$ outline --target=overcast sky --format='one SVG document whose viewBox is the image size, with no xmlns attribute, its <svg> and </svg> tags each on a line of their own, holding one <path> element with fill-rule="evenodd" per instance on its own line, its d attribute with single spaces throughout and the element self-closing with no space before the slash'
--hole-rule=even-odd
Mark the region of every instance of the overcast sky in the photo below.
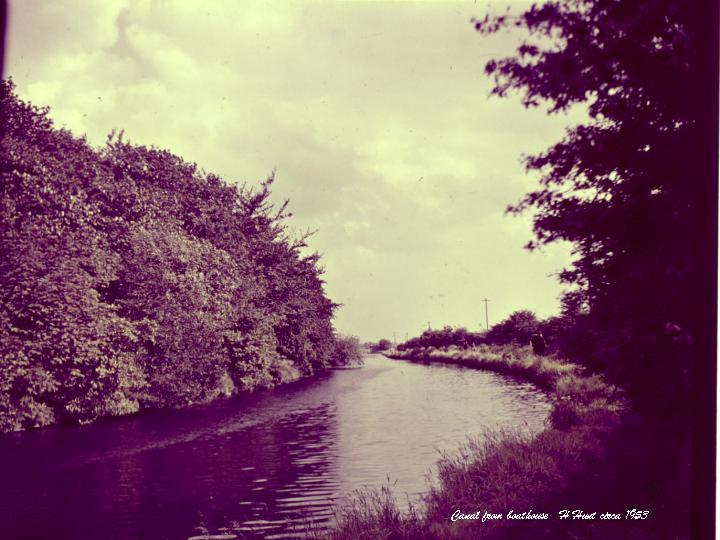
<svg viewBox="0 0 720 540">
<path fill-rule="evenodd" d="M 544 317 L 558 312 L 560 288 L 554 275 L 568 261 L 568 248 L 562 245 L 531 254 L 521 247 L 531 238 L 531 218 L 504 215 L 505 208 L 534 186 L 537 178 L 523 172 L 520 155 L 540 151 L 559 139 L 572 117 L 547 115 L 541 110 L 525 110 L 516 99 L 489 98 L 490 82 L 482 72 L 487 59 L 511 53 L 518 37 L 504 32 L 489 39 L 475 32 L 469 20 L 490 10 L 502 10 L 506 4 L 477 2 L 347 2 L 121 1 L 99 0 L 53 1 L 15 0 L 10 3 L 7 68 L 22 98 L 51 107 L 54 120 L 98 145 L 117 127 L 132 142 L 166 148 L 231 182 L 258 182 L 277 168 L 276 199 L 291 198 L 292 227 L 319 229 L 310 246 L 323 254 L 327 293 L 342 305 L 335 319 L 337 330 L 370 339 L 414 336 L 428 326 L 450 325 L 478 329 L 485 321 L 483 298 L 489 298 L 490 325 L 518 309 L 530 309 Z"/>
</svg>

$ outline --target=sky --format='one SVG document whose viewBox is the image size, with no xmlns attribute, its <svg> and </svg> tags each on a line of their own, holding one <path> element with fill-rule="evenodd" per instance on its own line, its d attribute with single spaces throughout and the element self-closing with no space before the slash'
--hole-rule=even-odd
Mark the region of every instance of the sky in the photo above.
<svg viewBox="0 0 720 540">
<path fill-rule="evenodd" d="M 509 3 L 465 1 L 411 2 L 405 1 L 291 2 L 131 0 L 14 1 L 10 5 L 6 75 L 12 76 L 21 98 L 49 107 L 56 123 L 100 146 L 112 130 L 124 129 L 126 141 L 165 148 L 232 183 L 256 183 L 275 171 L 274 200 L 290 199 L 291 229 L 317 231 L 309 240 L 311 250 L 321 252 L 328 296 L 340 304 L 334 323 L 339 332 L 370 340 L 412 337 L 428 327 L 463 326 L 474 331 L 485 327 L 485 297 L 491 327 L 517 309 L 529 309 L 544 317 L 558 313 L 561 290 L 556 275 L 570 260 L 569 246 L 557 244 L 532 253 L 522 248 L 532 237 L 531 213 L 515 218 L 504 210 L 537 184 L 537 175 L 525 172 L 520 157 L 542 151 L 561 138 L 565 128 L 583 120 L 579 112 L 548 116 L 543 109 L 525 110 L 517 96 L 503 99 L 489 96 L 492 82 L 482 71 L 487 60 L 512 54 L 521 36 L 506 32 L 489 37 L 475 33 L 470 18 L 504 10 Z M 527 4 L 510 2 L 516 11 Z"/>
</svg>

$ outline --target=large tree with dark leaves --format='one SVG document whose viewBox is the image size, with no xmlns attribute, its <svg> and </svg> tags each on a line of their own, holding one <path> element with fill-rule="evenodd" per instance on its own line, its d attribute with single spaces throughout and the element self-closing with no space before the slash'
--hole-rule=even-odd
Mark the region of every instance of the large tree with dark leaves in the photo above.
<svg viewBox="0 0 720 540">
<path fill-rule="evenodd" d="M 551 114 L 578 104 L 588 107 L 589 121 L 566 131 L 566 137 L 543 153 L 525 158 L 528 169 L 541 172 L 541 186 L 508 210 L 515 213 L 534 208 L 534 240 L 528 245 L 531 249 L 559 240 L 573 243 L 573 264 L 562 272 L 561 279 L 572 287 L 565 299 L 566 310 L 577 319 L 576 334 L 582 331 L 582 338 L 574 340 L 572 353 L 594 368 L 606 370 L 637 389 L 654 385 L 656 376 L 688 382 L 690 344 L 698 339 L 694 317 L 701 301 L 694 284 L 699 272 L 706 229 L 711 227 L 702 198 L 716 179 L 707 175 L 707 96 L 711 84 L 703 63 L 709 52 L 701 4 L 686 0 L 564 0 L 537 5 L 518 15 L 507 13 L 474 21 L 477 30 L 488 35 L 504 28 L 521 33 L 525 38 L 514 56 L 487 62 L 486 72 L 495 79 L 492 92 L 499 97 L 518 90 L 526 107 L 546 106 Z"/>
<path fill-rule="evenodd" d="M 99 416 L 125 414 L 146 407 L 172 406 L 207 400 L 219 395 L 263 387 L 329 366 L 346 343 L 336 338 L 331 321 L 336 305 L 325 296 L 318 256 L 302 254 L 306 236 L 297 239 L 287 232 L 285 205 L 276 210 L 269 200 L 272 177 L 256 187 L 236 187 L 165 150 L 133 145 L 114 134 L 100 150 L 52 124 L 47 111 L 19 100 L 10 81 L 2 81 L 0 88 L 0 354 L 0 432 L 40 426 L 64 420 L 92 421 Z"/>
</svg>

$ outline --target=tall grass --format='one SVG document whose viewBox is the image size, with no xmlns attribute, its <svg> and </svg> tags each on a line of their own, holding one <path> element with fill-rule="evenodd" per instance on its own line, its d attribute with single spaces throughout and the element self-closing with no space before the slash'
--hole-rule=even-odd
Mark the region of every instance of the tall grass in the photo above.
<svg viewBox="0 0 720 540">
<path fill-rule="evenodd" d="M 490 538 L 501 535 L 509 521 L 449 520 L 455 510 L 465 513 L 492 511 L 505 514 L 510 509 L 518 511 L 539 510 L 543 503 L 567 487 L 574 475 L 603 457 L 605 442 L 619 425 L 625 401 L 618 389 L 606 383 L 598 375 L 586 375 L 580 367 L 549 356 L 536 356 L 530 349 L 507 346 L 482 345 L 466 349 L 451 347 L 442 349 L 420 348 L 384 353 L 390 358 L 418 361 L 438 361 L 489 370 L 529 380 L 547 392 L 553 401 L 553 407 L 544 431 L 534 436 L 518 430 L 486 431 L 470 439 L 456 452 L 443 454 L 437 464 L 437 480 L 430 484 L 421 506 L 402 513 L 388 485 L 377 491 L 367 491 L 347 501 L 336 514 L 337 527 L 323 536 L 337 540 L 355 538 L 432 539 L 449 538 Z"/>
<path fill-rule="evenodd" d="M 355 491 L 344 500 L 342 504 L 334 508 L 334 514 L 335 520 L 338 525 L 335 529 L 315 533 L 312 537 L 316 539 L 343 539 L 347 538 L 372 540 L 387 538 L 418 539 L 427 538 L 424 522 L 415 504 L 408 501 L 408 510 L 401 510 L 389 480 L 379 489 L 366 488 Z"/>
</svg>

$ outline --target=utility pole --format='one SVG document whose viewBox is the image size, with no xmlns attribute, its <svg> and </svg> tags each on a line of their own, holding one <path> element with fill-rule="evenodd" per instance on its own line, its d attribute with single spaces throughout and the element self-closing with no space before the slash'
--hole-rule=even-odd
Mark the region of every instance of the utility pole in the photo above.
<svg viewBox="0 0 720 540">
<path fill-rule="evenodd" d="M 488 308 L 488 302 L 490 301 L 486 298 L 482 300 L 485 304 L 486 325 L 486 330 L 489 330 Z"/>
<path fill-rule="evenodd" d="M 431 330 L 431 325 L 429 320 L 428 323 L 428 330 Z"/>
<path fill-rule="evenodd" d="M 396 344 L 397 344 L 396 336 L 396 332 L 393 332 L 393 343 Z"/>
</svg>

